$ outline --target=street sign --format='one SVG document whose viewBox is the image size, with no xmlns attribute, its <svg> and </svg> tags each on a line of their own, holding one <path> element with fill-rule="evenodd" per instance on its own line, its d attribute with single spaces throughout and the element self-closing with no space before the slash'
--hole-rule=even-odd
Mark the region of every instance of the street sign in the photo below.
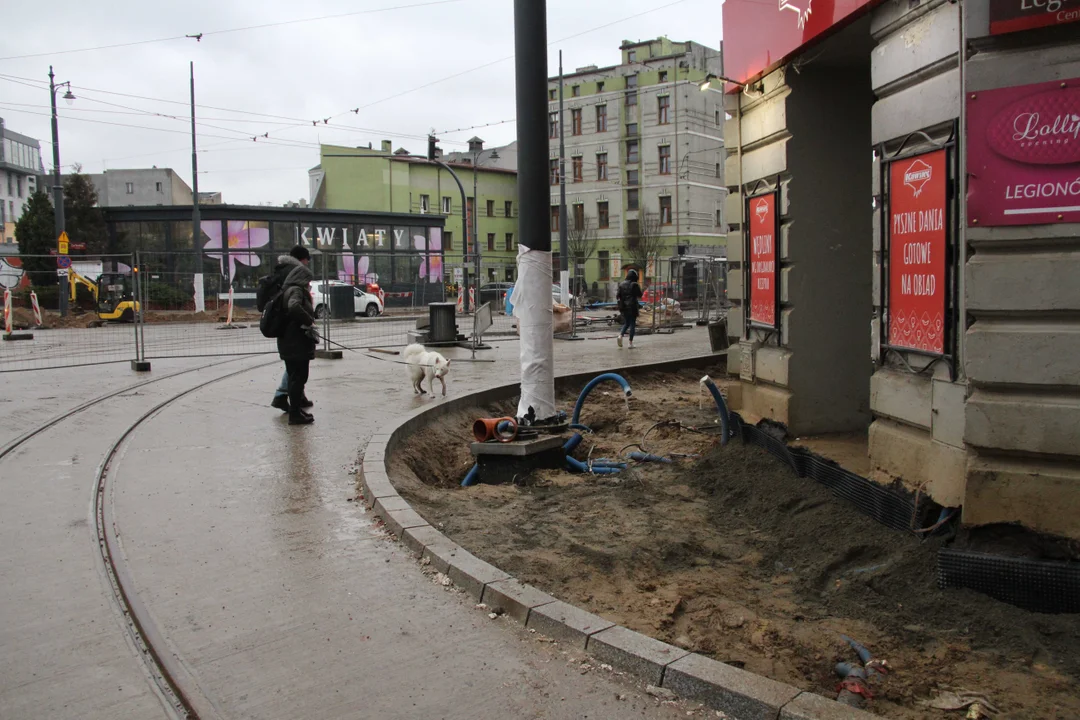
<svg viewBox="0 0 1080 720">
<path fill-rule="evenodd" d="M 59 235 L 58 246 L 60 255 L 67 255 L 69 251 L 69 238 L 66 232 L 62 232 L 60 236 Z"/>
<path fill-rule="evenodd" d="M 72 263 L 71 257 L 66 255 L 57 256 L 57 268 L 63 269 L 70 268 Z"/>
<path fill-rule="evenodd" d="M 68 278 L 68 268 L 57 268 L 57 274 L 59 278 Z"/>
</svg>

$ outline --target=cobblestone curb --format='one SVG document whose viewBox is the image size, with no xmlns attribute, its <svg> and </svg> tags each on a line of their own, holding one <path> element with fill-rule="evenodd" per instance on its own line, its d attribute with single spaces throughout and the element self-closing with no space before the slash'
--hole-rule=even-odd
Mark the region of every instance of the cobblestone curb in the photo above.
<svg viewBox="0 0 1080 720">
<path fill-rule="evenodd" d="M 468 552 L 422 519 L 395 490 L 389 478 L 386 460 L 401 440 L 438 418 L 463 408 L 479 406 L 514 396 L 518 384 L 500 386 L 416 410 L 388 434 L 375 435 L 367 445 L 359 473 L 365 503 L 408 548 L 447 576 L 475 600 L 513 618 L 535 631 L 587 651 L 599 660 L 651 684 L 669 689 L 681 696 L 701 701 L 740 720 L 873 720 L 876 716 L 639 634 L 559 600 L 512 577 Z M 611 369 L 629 375 L 651 371 L 706 367 L 722 362 L 717 354 L 683 360 Z M 578 385 L 605 371 L 600 370 L 557 378 L 557 388 Z"/>
</svg>

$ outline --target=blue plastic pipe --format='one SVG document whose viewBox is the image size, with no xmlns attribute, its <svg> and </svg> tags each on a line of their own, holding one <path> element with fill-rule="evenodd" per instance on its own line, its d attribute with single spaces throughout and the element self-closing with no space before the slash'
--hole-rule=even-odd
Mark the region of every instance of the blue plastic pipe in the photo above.
<svg viewBox="0 0 1080 720">
<path fill-rule="evenodd" d="M 478 480 L 479 472 L 478 463 L 473 466 L 466 475 L 461 484 L 462 487 L 468 487 L 474 485 Z"/>
<path fill-rule="evenodd" d="M 620 472 L 622 468 L 616 467 L 594 465 L 591 467 L 585 463 L 576 459 L 571 456 L 567 455 L 566 461 L 570 468 L 584 473 L 601 474 L 616 474 Z"/>
<path fill-rule="evenodd" d="M 588 427 L 580 424 L 580 413 L 586 398 L 593 388 L 602 382 L 607 380 L 614 381 L 620 384 L 624 392 L 626 398 L 632 397 L 632 391 L 630 385 L 624 378 L 617 374 L 613 373 L 604 373 L 589 381 L 580 393 L 575 405 L 571 419 L 570 425 L 570 429 L 591 431 Z"/>
<path fill-rule="evenodd" d="M 721 445 L 723 446 L 728 443 L 730 433 L 729 430 L 730 421 L 727 407 L 723 397 L 719 390 L 709 376 L 705 376 L 701 382 L 708 388 L 712 395 L 716 404 L 721 426 Z"/>
<path fill-rule="evenodd" d="M 576 433 L 563 445 L 563 450 L 569 454 L 583 441 L 583 437 L 580 433 Z"/>
<path fill-rule="evenodd" d="M 631 451 L 628 456 L 632 459 L 639 462 L 657 462 L 667 464 L 671 464 L 673 461 L 669 458 L 659 456 L 652 454 L 648 454 L 638 451 Z"/>
</svg>

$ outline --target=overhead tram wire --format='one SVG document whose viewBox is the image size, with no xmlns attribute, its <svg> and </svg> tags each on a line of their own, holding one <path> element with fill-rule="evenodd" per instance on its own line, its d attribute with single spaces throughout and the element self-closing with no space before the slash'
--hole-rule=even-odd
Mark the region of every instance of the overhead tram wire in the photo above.
<svg viewBox="0 0 1080 720">
<path fill-rule="evenodd" d="M 142 40 L 83 48 L 0 57 L 0 61 L 12 60 L 87 52 L 190 39 L 200 42 L 204 38 L 233 33 L 328 20 L 361 15 L 365 15 L 457 3 L 464 0 L 432 0 L 425 2 L 348 12 L 311 18 L 305 18 L 234 28 Z"/>
</svg>

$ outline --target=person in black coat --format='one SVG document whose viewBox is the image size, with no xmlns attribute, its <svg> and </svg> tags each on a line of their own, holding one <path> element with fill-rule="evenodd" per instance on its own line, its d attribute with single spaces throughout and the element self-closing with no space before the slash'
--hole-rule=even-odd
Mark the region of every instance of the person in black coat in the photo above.
<svg viewBox="0 0 1080 720">
<path fill-rule="evenodd" d="M 632 350 L 637 320 L 640 308 L 639 301 L 643 295 L 642 290 L 637 281 L 639 276 L 635 270 L 630 270 L 625 280 L 619 284 L 616 296 L 618 307 L 625 320 L 617 340 L 618 347 L 623 347 L 623 338 L 628 332 L 629 336 L 629 346 Z"/>
<path fill-rule="evenodd" d="M 286 318 L 284 330 L 277 338 L 278 354 L 285 362 L 288 379 L 289 411 L 289 425 L 314 423 L 314 417 L 303 409 L 306 400 L 305 387 L 308 377 L 310 360 L 314 359 L 317 337 L 314 329 L 315 315 L 310 289 L 313 273 L 304 263 L 291 257 L 281 259 L 291 266 L 284 282 L 282 302 Z"/>
<path fill-rule="evenodd" d="M 276 286 L 282 286 L 289 272 L 295 265 L 294 259 L 307 266 L 310 261 L 310 253 L 307 248 L 301 245 L 296 245 L 290 251 L 288 255 L 279 256 L 278 261 L 272 271 L 272 284 Z M 286 370 L 283 374 L 279 385 L 275 392 L 271 406 L 288 413 L 290 409 L 288 390 L 288 374 Z M 305 397 L 300 408 L 305 410 L 314 404 Z M 264 300 L 259 302 L 258 310 L 262 313 Z"/>
</svg>

